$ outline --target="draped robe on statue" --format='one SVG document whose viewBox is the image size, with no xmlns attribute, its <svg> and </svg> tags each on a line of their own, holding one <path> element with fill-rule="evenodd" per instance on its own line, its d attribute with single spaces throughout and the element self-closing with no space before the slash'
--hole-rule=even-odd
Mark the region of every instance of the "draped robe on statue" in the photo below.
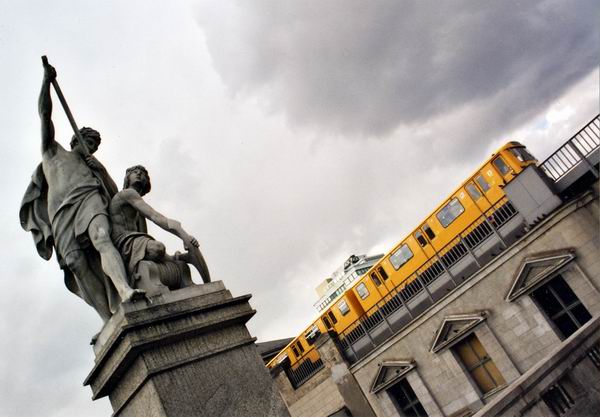
<svg viewBox="0 0 600 417">
<path fill-rule="evenodd" d="M 77 153 L 67 151 L 58 144 L 57 154 L 54 158 L 52 170 L 46 167 L 46 172 L 58 172 L 57 177 L 50 180 L 51 187 L 56 187 L 60 195 L 58 199 L 50 190 L 43 163 L 36 168 L 22 201 L 19 213 L 22 228 L 32 233 L 38 253 L 44 260 L 49 260 L 55 247 L 58 261 L 64 272 L 64 278 L 67 288 L 95 308 L 99 308 L 93 297 L 107 297 L 102 304 L 109 306 L 110 313 L 114 313 L 120 302 L 120 298 L 109 277 L 104 274 L 99 255 L 90 242 L 87 232 L 90 223 L 95 216 L 102 215 L 108 216 L 107 209 L 109 203 L 118 190 L 104 167 L 95 159 L 100 169 L 91 169 Z M 82 281 L 81 277 L 75 276 L 65 263 L 66 256 L 73 250 L 82 250 L 90 267 L 101 282 L 105 290 L 105 294 L 91 294 L 91 284 Z"/>
</svg>

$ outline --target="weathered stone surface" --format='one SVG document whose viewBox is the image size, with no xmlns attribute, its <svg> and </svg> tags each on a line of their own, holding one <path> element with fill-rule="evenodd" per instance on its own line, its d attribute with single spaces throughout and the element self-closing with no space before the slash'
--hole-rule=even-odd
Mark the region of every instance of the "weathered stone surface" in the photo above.
<svg viewBox="0 0 600 417">
<path fill-rule="evenodd" d="M 254 346 L 254 339 L 244 325 L 255 312 L 248 303 L 250 296 L 232 297 L 221 281 L 166 293 L 155 297 L 149 305 L 143 301 L 123 304 L 101 331 L 95 348 L 96 364 L 84 384 L 91 386 L 94 399 L 109 396 L 115 416 L 140 417 L 228 416 L 235 417 L 285 417 L 290 416 Z"/>
</svg>

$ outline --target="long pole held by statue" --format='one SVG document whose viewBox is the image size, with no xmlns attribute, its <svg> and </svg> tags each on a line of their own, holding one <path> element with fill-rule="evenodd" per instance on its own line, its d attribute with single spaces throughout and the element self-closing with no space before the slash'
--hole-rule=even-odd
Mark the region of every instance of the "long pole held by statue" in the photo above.
<svg viewBox="0 0 600 417">
<path fill-rule="evenodd" d="M 73 130 L 76 138 L 80 145 L 83 151 L 84 156 L 86 157 L 90 155 L 89 151 L 84 141 L 78 128 L 64 96 L 55 77 L 52 81 L 52 84 L 62 106 L 67 116 Z M 41 57 L 44 67 L 49 65 L 47 57 L 45 55 Z"/>
</svg>

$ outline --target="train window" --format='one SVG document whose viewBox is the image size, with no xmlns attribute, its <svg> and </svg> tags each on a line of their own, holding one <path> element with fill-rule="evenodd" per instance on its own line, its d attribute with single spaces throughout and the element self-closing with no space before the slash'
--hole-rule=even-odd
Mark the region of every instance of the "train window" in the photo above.
<svg viewBox="0 0 600 417">
<path fill-rule="evenodd" d="M 436 235 L 435 234 L 431 228 L 426 224 L 424 224 L 422 228 L 422 230 L 423 230 L 430 240 L 435 238 Z"/>
<path fill-rule="evenodd" d="M 321 332 L 316 324 L 315 324 L 306 332 L 304 336 L 306 340 L 309 345 L 313 345 L 315 341 L 321 334 Z"/>
<path fill-rule="evenodd" d="M 414 256 L 407 244 L 404 244 L 394 252 L 390 257 L 390 261 L 396 270 L 397 270 L 409 260 Z"/>
<path fill-rule="evenodd" d="M 331 323 L 327 317 L 328 316 L 324 316 L 323 315 L 322 320 L 325 325 L 327 329 L 331 329 L 332 327 Z"/>
<path fill-rule="evenodd" d="M 332 323 L 335 324 L 337 323 L 337 319 L 334 314 L 333 311 L 329 311 L 328 314 L 329 318 L 330 318 Z"/>
<path fill-rule="evenodd" d="M 297 346 L 300 352 L 303 353 L 304 353 L 305 350 L 300 341 L 298 341 L 297 344 Z"/>
<path fill-rule="evenodd" d="M 503 159 L 501 158 L 503 157 L 497 157 L 493 162 L 494 165 L 504 177 L 506 175 L 510 172 L 510 169 Z"/>
<path fill-rule="evenodd" d="M 370 275 L 371 279 L 376 286 L 380 286 L 382 284 L 381 281 L 375 272 L 372 272 Z"/>
<path fill-rule="evenodd" d="M 356 288 L 356 290 L 361 299 L 366 299 L 370 294 L 365 284 L 364 283 L 360 283 Z"/>
<path fill-rule="evenodd" d="M 382 266 L 378 266 L 380 267 L 377 267 L 377 270 L 383 279 L 384 281 L 388 279 L 388 275 L 385 270 Z"/>
<path fill-rule="evenodd" d="M 490 189 L 490 186 L 482 175 L 478 175 L 475 179 L 478 184 L 483 191 L 486 192 Z"/>
<path fill-rule="evenodd" d="M 465 187 L 467 191 L 473 200 L 474 201 L 475 201 L 479 200 L 482 196 L 481 192 L 478 190 L 474 183 L 470 182 L 465 186 Z"/>
<path fill-rule="evenodd" d="M 458 216 L 464 212 L 464 207 L 460 203 L 457 198 L 453 198 L 450 202 L 445 205 L 436 215 L 436 216 L 440 222 L 444 227 L 448 227 Z"/>
<path fill-rule="evenodd" d="M 293 346 L 291 347 L 294 354 L 297 358 L 301 355 L 300 354 L 297 349 L 295 345 L 291 345 Z"/>
<path fill-rule="evenodd" d="M 521 162 L 523 162 L 534 161 L 535 159 L 527 150 L 526 148 L 511 148 L 510 150 L 513 155 Z"/>
<path fill-rule="evenodd" d="M 416 231 L 414 235 L 421 247 L 425 247 L 427 245 L 427 241 L 423 235 L 420 231 Z"/>
<path fill-rule="evenodd" d="M 344 299 L 337 304 L 339 310 L 343 317 L 344 316 L 350 311 L 350 309 L 348 305 Z"/>
</svg>

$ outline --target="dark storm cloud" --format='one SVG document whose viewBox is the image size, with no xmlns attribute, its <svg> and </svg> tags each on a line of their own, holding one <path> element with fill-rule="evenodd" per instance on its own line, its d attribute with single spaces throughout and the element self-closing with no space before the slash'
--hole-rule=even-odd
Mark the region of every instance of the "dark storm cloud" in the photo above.
<svg viewBox="0 0 600 417">
<path fill-rule="evenodd" d="M 218 10 L 204 9 L 198 13 L 215 66 L 225 82 L 233 92 L 264 94 L 272 110 L 282 110 L 293 124 L 312 127 L 349 136 L 384 136 L 401 125 L 412 125 L 426 121 L 468 105 L 478 107 L 470 115 L 478 120 L 462 120 L 465 144 L 482 128 L 492 132 L 523 123 L 598 65 L 597 3 L 590 1 L 511 1 L 493 2 L 471 1 L 434 2 L 384 1 L 373 2 L 340 0 L 323 2 L 232 1 Z"/>
</svg>

